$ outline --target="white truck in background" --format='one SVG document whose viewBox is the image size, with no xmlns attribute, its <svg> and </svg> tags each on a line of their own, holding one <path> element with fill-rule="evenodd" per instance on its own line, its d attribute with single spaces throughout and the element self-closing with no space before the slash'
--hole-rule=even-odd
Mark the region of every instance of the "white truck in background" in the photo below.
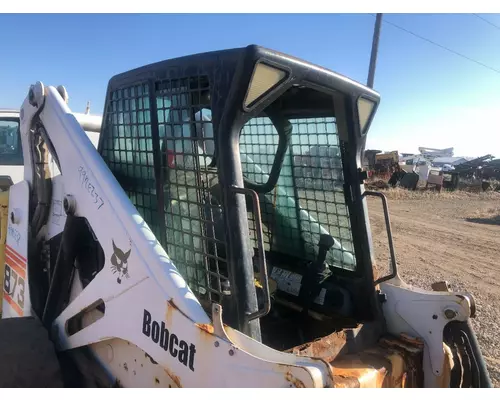
<svg viewBox="0 0 500 400">
<path fill-rule="evenodd" d="M 19 110 L 9 109 L 0 109 L 0 190 L 3 191 L 12 185 L 24 180 L 24 164 L 19 127 L 20 119 L 20 114 Z M 88 105 L 85 113 L 73 113 L 77 120 L 81 123 L 93 145 L 97 148 L 101 126 L 102 116 L 90 115 Z M 55 169 L 55 163 L 51 162 L 51 169 Z"/>
<path fill-rule="evenodd" d="M 6 185 L 9 186 L 23 180 L 24 173 L 22 148 L 19 133 L 19 110 L 0 109 L 0 177 L 1 181 L 0 184 L 2 191 Z"/>
</svg>

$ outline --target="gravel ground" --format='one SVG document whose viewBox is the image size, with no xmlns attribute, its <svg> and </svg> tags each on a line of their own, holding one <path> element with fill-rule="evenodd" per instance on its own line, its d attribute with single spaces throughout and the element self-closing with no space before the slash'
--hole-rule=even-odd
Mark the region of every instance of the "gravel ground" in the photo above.
<svg viewBox="0 0 500 400">
<path fill-rule="evenodd" d="M 455 291 L 467 291 L 474 295 L 477 305 L 477 316 L 472 321 L 494 385 L 500 388 L 500 207 L 500 194 L 493 193 L 473 194 L 469 193 L 447 194 L 418 194 L 390 190 L 388 194 L 392 230 L 400 274 L 407 283 L 429 290 L 433 282 L 447 280 Z M 377 199 L 369 199 L 369 210 L 374 246 L 378 265 L 388 265 L 388 250 L 381 204 Z"/>
</svg>

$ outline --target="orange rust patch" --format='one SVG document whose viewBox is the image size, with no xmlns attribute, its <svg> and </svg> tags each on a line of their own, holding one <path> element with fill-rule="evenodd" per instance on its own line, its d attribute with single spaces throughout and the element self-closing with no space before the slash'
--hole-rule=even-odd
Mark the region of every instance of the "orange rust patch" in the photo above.
<svg viewBox="0 0 500 400">
<path fill-rule="evenodd" d="M 175 304 L 173 300 L 174 299 L 171 299 L 167 301 L 168 305 L 170 306 L 174 309 L 181 313 L 182 315 L 191 320 L 191 318 L 179 309 Z M 171 317 L 171 311 L 167 310 L 167 316 Z"/>
<path fill-rule="evenodd" d="M 173 307 L 173 301 L 171 304 L 171 300 L 167 302 L 167 307 L 166 311 L 165 316 L 166 325 L 169 326 L 172 320 Z"/>
<path fill-rule="evenodd" d="M 379 388 L 383 387 L 383 383 L 387 373 L 386 368 L 382 367 L 377 369 L 365 364 L 358 360 L 351 360 L 343 362 L 338 362 L 333 366 L 335 387 L 338 387 L 336 382 L 339 377 L 344 379 L 340 380 L 341 387 L 348 381 L 353 378 L 358 382 L 359 387 L 363 388 Z"/>
<path fill-rule="evenodd" d="M 416 338 L 403 333 L 400 334 L 400 339 L 403 341 L 422 349 L 424 348 L 424 341 L 420 338 Z"/>
<path fill-rule="evenodd" d="M 180 378 L 176 375 L 174 374 L 166 368 L 164 368 L 165 371 L 172 380 L 174 383 L 178 388 L 182 388 L 181 381 L 180 383 Z"/>
<path fill-rule="evenodd" d="M 334 388 L 360 388 L 360 384 L 358 380 L 354 378 L 350 377 L 335 376 L 334 379 Z"/>
<path fill-rule="evenodd" d="M 332 362 L 346 344 L 346 333 L 342 331 L 340 332 L 335 332 L 332 334 L 317 340 L 292 348 L 289 352 L 297 355 L 323 359 L 328 362 Z"/>
<path fill-rule="evenodd" d="M 288 371 L 287 371 L 285 375 L 285 379 L 293 385 L 294 387 L 299 388 L 305 388 L 305 386 L 303 382 L 299 379 L 295 377 Z"/>
<path fill-rule="evenodd" d="M 197 322 L 196 326 L 200 328 L 202 330 L 210 334 L 214 334 L 214 327 L 212 325 L 208 324 L 198 324 Z"/>
<path fill-rule="evenodd" d="M 404 338 L 393 338 L 387 337 L 380 339 L 379 344 L 382 348 L 387 349 L 384 351 L 388 354 L 390 353 L 389 348 L 393 352 L 397 352 L 403 356 L 404 359 L 407 356 L 414 356 L 423 352 L 424 346 L 423 342 L 420 342 L 418 339 L 408 340 Z"/>
<path fill-rule="evenodd" d="M 413 387 L 422 387 L 422 350 L 417 339 L 409 337 L 410 341 L 414 341 L 417 343 L 413 344 L 400 338 L 389 336 L 380 339 L 379 343 L 374 347 L 369 348 L 355 355 L 348 355 L 336 360 L 331 364 L 334 370 L 334 387 L 343 387 L 345 378 L 352 378 L 358 380 L 360 387 L 381 387 L 390 388 Z M 337 386 L 339 376 L 343 379 L 339 382 L 340 386 Z"/>
</svg>

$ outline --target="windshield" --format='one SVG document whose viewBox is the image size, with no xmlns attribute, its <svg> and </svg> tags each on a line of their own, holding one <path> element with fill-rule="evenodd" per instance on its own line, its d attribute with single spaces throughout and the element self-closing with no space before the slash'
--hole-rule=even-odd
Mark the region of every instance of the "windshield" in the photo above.
<svg viewBox="0 0 500 400">
<path fill-rule="evenodd" d="M 23 165 L 23 159 L 19 133 L 19 123 L 17 119 L 11 118 L 6 119 L 0 119 L 0 165 Z"/>
</svg>

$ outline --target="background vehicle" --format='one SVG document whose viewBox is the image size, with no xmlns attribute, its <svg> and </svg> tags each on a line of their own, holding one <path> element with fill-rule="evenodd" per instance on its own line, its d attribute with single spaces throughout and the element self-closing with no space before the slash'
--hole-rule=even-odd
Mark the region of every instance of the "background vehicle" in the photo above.
<svg viewBox="0 0 500 400">
<path fill-rule="evenodd" d="M 25 163 L 24 180 L 10 188 L 3 312 L 1 344 L 8 343 L 8 355 L 18 363 L 0 377 L 14 385 L 21 376 L 27 386 L 37 379 L 55 387 L 72 378 L 77 385 L 191 387 L 405 387 L 490 386 L 484 362 L 468 320 L 474 313 L 474 299 L 466 293 L 430 292 L 409 287 L 399 277 L 391 241 L 391 274 L 375 277 L 366 199 L 380 194 L 364 191 L 365 174 L 360 168 L 367 131 L 380 99 L 377 93 L 338 74 L 272 50 L 250 47 L 195 55 L 153 64 L 114 77 L 109 81 L 98 152 L 67 105 L 65 89 L 35 84 L 22 106 L 21 133 Z M 48 357 L 50 345 L 29 315 L 39 318 L 56 346 L 65 376 L 61 377 L 56 359 Z M 303 160 L 324 155 L 335 162 L 307 162 L 307 168 L 328 168 L 336 173 L 310 173 L 311 184 L 305 185 Z M 46 160 L 49 152 L 61 173 L 52 176 Z M 311 151 L 315 146 L 336 148 L 332 151 Z M 43 372 L 33 373 L 34 367 L 44 364 Z M 386 213 L 388 235 L 391 239 L 389 217 Z M 27 351 L 31 346 L 44 352 Z"/>
<path fill-rule="evenodd" d="M 15 110 L 0 109 L 0 189 L 4 190 L 8 188 L 11 184 L 19 182 L 23 180 L 23 159 L 21 141 L 19 134 L 19 111 Z"/>
<path fill-rule="evenodd" d="M 4 190 L 10 186 L 23 180 L 23 155 L 19 130 L 19 123 L 20 119 L 18 110 L 0 109 L 0 189 Z M 99 133 L 101 121 L 101 117 L 92 115 L 77 113 L 73 113 L 86 127 L 86 132 L 94 146 L 97 147 L 99 139 Z"/>
</svg>

